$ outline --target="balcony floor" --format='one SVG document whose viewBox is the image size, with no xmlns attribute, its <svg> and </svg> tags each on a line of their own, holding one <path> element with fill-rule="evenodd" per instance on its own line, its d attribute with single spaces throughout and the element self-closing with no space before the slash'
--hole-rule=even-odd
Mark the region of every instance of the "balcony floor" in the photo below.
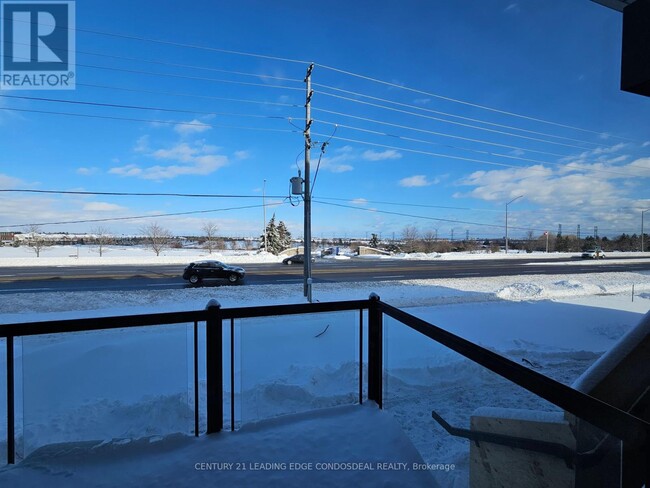
<svg viewBox="0 0 650 488">
<path fill-rule="evenodd" d="M 0 469 L 0 486 L 25 487 L 125 487 L 168 486 L 172 487 L 223 486 L 234 487 L 375 486 L 436 486 L 431 474 L 422 467 L 422 458 L 396 422 L 388 413 L 379 410 L 373 402 L 362 406 L 345 406 L 277 418 L 247 425 L 237 432 L 227 432 L 196 438 L 178 434 L 165 437 L 155 437 L 133 441 L 85 442 L 50 445 L 39 449 L 18 465 Z"/>
</svg>

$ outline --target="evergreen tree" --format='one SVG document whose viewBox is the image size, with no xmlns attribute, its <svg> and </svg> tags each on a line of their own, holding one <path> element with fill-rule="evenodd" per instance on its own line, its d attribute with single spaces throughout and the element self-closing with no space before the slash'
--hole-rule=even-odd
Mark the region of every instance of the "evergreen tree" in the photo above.
<svg viewBox="0 0 650 488">
<path fill-rule="evenodd" d="M 272 253 L 276 255 L 284 249 L 280 238 L 280 234 L 279 229 L 275 222 L 275 213 L 269 221 L 266 228 L 266 241 L 268 248 L 264 250 Z M 259 247 L 264 248 L 264 235 L 261 236 L 262 241 L 262 245 Z"/>
<path fill-rule="evenodd" d="M 291 247 L 292 239 L 291 235 L 284 222 L 280 221 L 277 228 L 279 236 L 279 242 L 281 246 L 281 250 L 287 249 Z"/>
<path fill-rule="evenodd" d="M 369 242 L 369 247 L 377 249 L 379 245 L 379 239 L 377 235 L 378 234 L 372 233 L 371 236 L 371 238 Z"/>
</svg>

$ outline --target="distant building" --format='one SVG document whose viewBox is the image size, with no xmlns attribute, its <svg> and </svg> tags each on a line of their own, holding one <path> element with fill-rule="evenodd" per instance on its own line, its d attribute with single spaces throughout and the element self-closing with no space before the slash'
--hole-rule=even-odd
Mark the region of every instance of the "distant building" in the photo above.
<svg viewBox="0 0 650 488">
<path fill-rule="evenodd" d="M 6 243 L 10 243 L 13 242 L 15 234 L 12 232 L 0 232 L 0 242 Z"/>
</svg>

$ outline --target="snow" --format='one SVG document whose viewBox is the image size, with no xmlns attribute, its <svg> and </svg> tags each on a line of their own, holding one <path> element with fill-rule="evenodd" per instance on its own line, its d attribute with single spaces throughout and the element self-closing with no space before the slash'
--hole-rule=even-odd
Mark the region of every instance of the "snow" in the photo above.
<svg viewBox="0 0 650 488">
<path fill-rule="evenodd" d="M 17 340 L 19 387 L 19 445 L 29 457 L 14 468 L 0 469 L 0 486 L 178 486 L 207 483 L 241 486 L 353 485 L 367 486 L 431 486 L 431 477 L 442 486 L 462 486 L 468 483 L 468 442 L 448 436 L 429 416 L 433 409 L 454 426 L 468 428 L 470 416 L 479 408 L 541 412 L 535 415 L 557 417 L 556 408 L 385 317 L 385 411 L 351 405 L 358 395 L 358 312 L 343 312 L 312 317 L 299 316 L 237 320 L 235 326 L 235 417 L 240 431 L 193 439 L 192 325 L 183 325 L 36 337 Z M 365 299 L 374 291 L 386 302 L 570 385 L 641 320 L 650 307 L 650 274 L 646 272 L 518 276 L 363 283 L 315 283 L 313 296 L 320 301 Z M 302 286 L 291 284 L 158 290 L 0 294 L 0 323 L 201 309 L 213 298 L 224 307 L 303 303 Z M 420 457 L 430 466 L 424 470 L 371 471 L 358 469 L 308 470 L 275 469 L 243 472 L 196 469 L 195 463 L 371 462 L 421 463 Z M 230 263 L 277 257 L 240 252 L 216 258 Z M 145 251 L 135 256 L 132 249 L 111 251 L 115 260 L 142 259 Z M 53 255 L 39 259 L 106 262 L 108 256 L 71 258 Z M 205 429 L 205 371 L 201 365 L 201 430 Z M 161 259 L 192 260 L 207 257 L 171 252 Z M 0 461 L 7 427 L 0 422 Z M 17 260 L 0 250 L 0 266 Z M 226 381 L 225 407 L 228 426 L 230 387 Z M 0 417 L 4 416 L 4 386 L 0 384 Z M 4 380 L 4 354 L 0 351 L 0 382 Z"/>
<path fill-rule="evenodd" d="M 351 406 L 310 412 L 302 415 L 275 419 L 247 425 L 236 433 L 224 433 L 194 438 L 177 434 L 164 437 L 154 436 L 134 440 L 124 439 L 102 443 L 98 441 L 51 446 L 36 452 L 16 468 L 0 470 L 3 486 L 20 487 L 77 488 L 119 486 L 123 488 L 153 486 L 186 487 L 209 486 L 246 487 L 365 486 L 432 486 L 432 480 L 427 469 L 418 469 L 423 463 L 418 453 L 391 416 L 370 405 L 361 407 Z"/>
<path fill-rule="evenodd" d="M 241 250 L 221 250 L 210 254 L 205 250 L 197 248 L 169 249 L 163 250 L 160 256 L 155 256 L 152 250 L 142 246 L 104 246 L 101 258 L 98 247 L 90 245 L 73 245 L 63 246 L 45 246 L 41 251 L 41 256 L 37 257 L 32 249 L 24 246 L 15 248 L 11 246 L 0 247 L 0 269 L 4 266 L 85 266 L 132 264 L 136 265 L 157 264 L 186 264 L 193 261 L 209 259 L 222 260 L 231 264 L 262 263 L 272 263 L 281 262 L 284 257 L 265 252 Z M 402 253 L 389 256 L 383 255 L 363 255 L 357 257 L 364 259 L 444 260 L 483 260 L 506 259 L 512 260 L 533 259 L 556 259 L 577 258 L 574 262 L 562 263 L 566 265 L 584 264 L 588 263 L 594 265 L 602 264 L 603 260 L 580 260 L 580 253 L 566 253 L 520 252 L 511 250 L 507 254 L 503 252 L 492 253 L 485 251 L 438 253 Z M 617 260 L 617 263 L 644 262 L 642 258 L 647 259 L 648 253 L 633 252 L 609 252 L 608 257 L 627 258 L 623 261 Z M 350 249 L 342 248 L 339 255 L 329 255 L 324 258 L 343 260 L 348 259 L 354 254 Z M 552 261 L 552 265 L 559 264 Z"/>
</svg>

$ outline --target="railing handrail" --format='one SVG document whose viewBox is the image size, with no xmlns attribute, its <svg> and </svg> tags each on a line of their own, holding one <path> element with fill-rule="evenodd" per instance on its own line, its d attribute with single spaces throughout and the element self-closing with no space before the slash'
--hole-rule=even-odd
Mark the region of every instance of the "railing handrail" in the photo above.
<svg viewBox="0 0 650 488">
<path fill-rule="evenodd" d="M 0 338 L 7 337 L 15 337 L 63 333 L 127 328 L 185 323 L 189 323 L 197 321 L 206 321 L 209 316 L 208 310 L 194 310 L 196 311 L 167 312 L 148 314 L 109 316 L 90 318 L 66 319 L 43 321 L 0 324 Z"/>
<path fill-rule="evenodd" d="M 0 338 L 87 331 L 116 329 L 149 326 L 153 326 L 206 321 L 210 316 L 209 310 L 203 310 L 110 316 L 90 318 L 67 319 L 0 324 Z M 367 309 L 369 305 L 369 299 L 344 301 L 245 307 L 221 308 L 220 315 L 222 319 L 252 318 L 266 316 L 274 316 L 330 312 Z"/>
<path fill-rule="evenodd" d="M 515 362 L 496 353 L 379 300 L 378 305 L 382 312 L 409 327 L 521 387 L 599 428 L 636 447 L 643 446 L 649 439 L 650 423 L 604 402 L 572 388 Z"/>
</svg>

